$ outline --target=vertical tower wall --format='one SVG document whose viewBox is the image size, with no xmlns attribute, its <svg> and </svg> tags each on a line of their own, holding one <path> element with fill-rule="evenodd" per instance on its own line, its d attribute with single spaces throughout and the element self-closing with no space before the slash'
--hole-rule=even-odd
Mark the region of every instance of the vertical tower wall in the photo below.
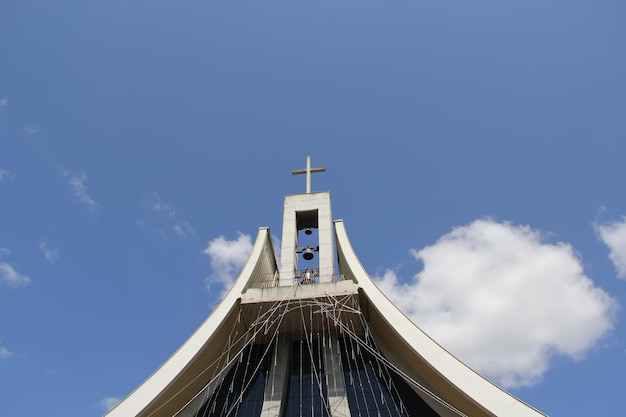
<svg viewBox="0 0 626 417">
<path fill-rule="evenodd" d="M 317 218 L 313 221 L 318 229 L 319 249 L 318 253 L 320 282 L 332 282 L 335 275 L 333 222 L 332 218 L 329 192 L 316 192 L 312 193 L 285 196 L 284 207 L 280 275 L 280 286 L 287 286 L 292 285 L 296 271 L 300 269 L 298 263 L 298 230 L 304 228 L 304 224 L 298 220 L 298 215 L 310 212 L 317 212 Z"/>
</svg>

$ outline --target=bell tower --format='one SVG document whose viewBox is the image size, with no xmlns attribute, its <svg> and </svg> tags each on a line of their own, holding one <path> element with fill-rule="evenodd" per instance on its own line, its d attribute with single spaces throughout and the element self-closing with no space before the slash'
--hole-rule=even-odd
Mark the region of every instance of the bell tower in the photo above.
<svg viewBox="0 0 626 417">
<path fill-rule="evenodd" d="M 311 192 L 311 173 L 325 172 L 325 168 L 311 168 L 311 157 L 307 156 L 307 169 L 293 170 L 292 175 L 306 174 L 306 193 L 286 196 L 284 202 L 280 275 L 280 286 L 289 286 L 295 283 L 305 284 L 321 282 L 332 282 L 335 278 L 335 269 L 333 239 L 333 225 L 329 192 Z"/>
</svg>

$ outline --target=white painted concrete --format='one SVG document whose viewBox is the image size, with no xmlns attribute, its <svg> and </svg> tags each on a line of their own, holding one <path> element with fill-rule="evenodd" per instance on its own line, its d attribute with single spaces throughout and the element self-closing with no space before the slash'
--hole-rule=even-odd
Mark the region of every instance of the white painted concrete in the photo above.
<svg viewBox="0 0 626 417">
<path fill-rule="evenodd" d="M 317 211 L 317 219 L 319 246 L 319 252 L 315 253 L 319 258 L 320 282 L 331 282 L 334 278 L 335 274 L 333 226 L 329 192 L 317 192 L 286 196 L 284 202 L 284 208 L 281 255 L 280 280 L 280 286 L 291 286 L 297 269 L 305 269 L 306 265 L 298 266 L 298 255 L 296 251 L 298 247 L 298 228 L 297 221 L 298 213 Z"/>
</svg>

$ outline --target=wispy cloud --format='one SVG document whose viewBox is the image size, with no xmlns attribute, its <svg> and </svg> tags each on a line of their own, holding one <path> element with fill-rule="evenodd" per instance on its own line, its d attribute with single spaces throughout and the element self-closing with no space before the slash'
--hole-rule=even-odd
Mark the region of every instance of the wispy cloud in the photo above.
<svg viewBox="0 0 626 417">
<path fill-rule="evenodd" d="M 190 222 L 184 220 L 174 207 L 173 205 L 164 201 L 159 194 L 155 192 L 150 195 L 150 197 L 144 200 L 142 205 L 151 213 L 149 221 L 148 219 L 137 220 L 137 225 L 151 231 L 157 236 L 165 240 L 173 235 L 183 238 L 192 237 L 196 237 L 195 232 Z"/>
<path fill-rule="evenodd" d="M 9 351 L 6 347 L 2 346 L 1 341 L 0 342 L 0 360 L 2 360 L 7 359 L 13 355 L 13 353 Z"/>
<path fill-rule="evenodd" d="M 10 287 L 18 287 L 28 285 L 31 281 L 29 277 L 18 273 L 11 264 L 4 262 L 0 262 L 0 284 L 4 284 Z"/>
<path fill-rule="evenodd" d="M 8 171 L 4 169 L 0 168 L 0 183 L 5 179 L 12 179 L 13 175 Z"/>
<path fill-rule="evenodd" d="M 45 259 L 52 264 L 53 263 L 58 259 L 58 250 L 45 241 L 41 240 L 40 241 L 39 246 Z"/>
<path fill-rule="evenodd" d="M 121 398 L 115 397 L 106 397 L 97 402 L 95 405 L 98 409 L 106 413 L 107 412 L 114 408 L 121 400 Z"/>
<path fill-rule="evenodd" d="M 222 236 L 217 237 L 209 242 L 203 253 L 209 256 L 212 273 L 206 280 L 207 287 L 210 291 L 216 285 L 220 286 L 222 295 L 230 289 L 241 270 L 245 264 L 252 250 L 253 246 L 251 236 L 246 234 L 238 233 L 237 239 L 232 240 L 228 240 Z"/>
<path fill-rule="evenodd" d="M 29 277 L 25 275 L 18 273 L 10 263 L 0 260 L 0 285 L 4 284 L 5 285 L 12 288 L 24 286 L 28 285 L 31 281 Z M 10 254 L 9 250 L 5 248 L 0 248 L 0 258 Z"/>
<path fill-rule="evenodd" d="M 196 235 L 190 223 L 185 221 L 184 221 L 176 223 L 173 227 L 173 231 L 174 230 L 176 234 L 182 237 L 192 236 L 195 237 Z"/>
<path fill-rule="evenodd" d="M 388 270 L 376 280 L 382 290 L 418 325 L 441 344 L 475 369 L 508 388 L 532 385 L 540 381 L 554 355 L 564 355 L 576 360 L 582 358 L 613 327 L 617 302 L 585 275 L 579 258 L 571 245 L 561 242 L 548 244 L 541 232 L 522 226 L 482 219 L 456 229 L 442 237 L 433 245 L 411 252 L 416 259 L 423 262 L 423 270 L 411 279 L 402 282 L 394 271 Z"/>
<path fill-rule="evenodd" d="M 35 127 L 28 126 L 24 126 L 24 129 L 27 134 L 31 134 L 31 135 L 39 132 L 40 130 L 39 128 Z"/>
<path fill-rule="evenodd" d="M 176 215 L 176 211 L 173 206 L 167 203 L 163 202 L 159 194 L 155 192 L 149 198 L 144 200 L 143 204 L 145 208 L 155 212 L 165 214 L 166 216 L 173 217 Z"/>
<path fill-rule="evenodd" d="M 8 106 L 8 99 L 5 97 L 1 97 L 0 100 L 0 109 L 4 107 Z"/>
<path fill-rule="evenodd" d="M 87 178 L 84 172 L 80 171 L 75 174 L 71 174 L 68 170 L 64 170 L 64 174 L 68 179 L 74 195 L 79 202 L 84 205 L 91 211 L 95 210 L 98 204 L 88 195 L 87 190 L 86 184 Z"/>
<path fill-rule="evenodd" d="M 66 372 L 57 368 L 51 367 L 53 368 L 50 368 L 46 369 L 45 374 L 49 376 L 59 375 L 64 373 Z"/>
<path fill-rule="evenodd" d="M 610 251 L 609 256 L 615 267 L 617 276 L 622 279 L 626 279 L 626 215 L 620 220 L 616 220 L 611 222 L 600 224 L 594 224 L 596 232 L 600 239 L 608 246 Z"/>
</svg>

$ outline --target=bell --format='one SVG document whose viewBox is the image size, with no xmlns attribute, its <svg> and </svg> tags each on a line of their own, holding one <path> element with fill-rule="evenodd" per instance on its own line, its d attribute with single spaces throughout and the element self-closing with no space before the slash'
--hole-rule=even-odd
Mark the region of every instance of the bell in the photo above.
<svg viewBox="0 0 626 417">
<path fill-rule="evenodd" d="M 306 227 L 308 228 L 305 228 L 305 232 L 303 232 L 307 235 L 311 235 L 312 233 L 312 231 L 310 227 Z"/>
<path fill-rule="evenodd" d="M 311 247 L 307 247 L 303 252 L 303 258 L 306 260 L 312 260 L 314 257 L 313 249 Z"/>
</svg>

